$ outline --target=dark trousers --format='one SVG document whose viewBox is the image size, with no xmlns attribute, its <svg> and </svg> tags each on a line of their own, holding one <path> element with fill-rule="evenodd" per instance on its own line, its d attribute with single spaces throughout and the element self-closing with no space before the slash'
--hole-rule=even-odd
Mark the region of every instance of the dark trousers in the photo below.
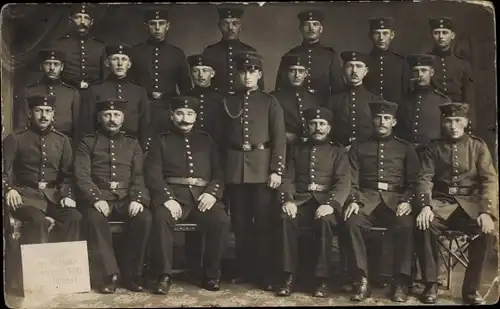
<svg viewBox="0 0 500 309">
<path fill-rule="evenodd" d="M 113 246 L 112 234 L 110 228 L 109 221 L 122 221 L 126 222 L 125 229 L 126 248 L 123 249 L 127 254 L 124 258 L 127 268 L 127 272 L 126 276 L 132 277 L 142 275 L 147 246 L 152 224 L 152 218 L 150 210 L 145 208 L 133 217 L 128 216 L 128 202 L 118 202 L 108 201 L 111 211 L 110 215 L 106 217 L 95 208 L 89 207 L 85 216 L 87 237 L 90 252 L 91 266 L 100 270 L 104 276 L 120 273 Z"/>
<path fill-rule="evenodd" d="M 237 185 L 227 185 L 227 191 L 230 199 L 231 223 L 231 227 L 235 234 L 235 268 L 237 274 L 249 277 L 255 276 L 260 277 L 271 274 L 275 252 L 273 249 L 275 234 L 273 227 L 279 220 L 279 205 L 275 200 L 276 191 L 268 187 L 267 184 L 239 184 Z"/>
<path fill-rule="evenodd" d="M 450 229 L 464 232 L 469 235 L 479 235 L 478 237 L 470 241 L 470 245 L 468 249 L 469 258 L 470 262 L 466 270 L 462 290 L 465 292 L 471 292 L 478 291 L 481 285 L 482 274 L 495 240 L 495 236 L 481 233 L 481 229 L 475 220 L 469 217 L 460 206 L 446 220 L 436 215 L 431 223 L 430 228 L 426 230 L 417 230 L 416 234 L 418 259 L 421 267 L 423 282 L 437 282 L 439 271 L 437 238 L 442 231 Z"/>
<path fill-rule="evenodd" d="M 334 233 L 338 229 L 340 220 L 339 216 L 336 212 L 318 219 L 314 219 L 315 211 L 320 205 L 314 198 L 298 207 L 295 219 L 284 213 L 281 214 L 281 233 L 282 267 L 282 271 L 294 274 L 298 264 L 299 250 L 299 238 L 300 234 L 303 230 L 312 228 L 314 233 L 314 247 L 316 250 L 314 254 L 316 261 L 315 272 L 315 276 L 319 278 L 329 278 L 330 262 Z"/>
<path fill-rule="evenodd" d="M 209 211 L 202 212 L 198 210 L 194 200 L 192 200 L 192 204 L 187 207 L 183 207 L 183 212 L 190 211 L 185 220 L 191 222 L 198 224 L 201 230 L 205 235 L 205 251 L 203 257 L 203 265 L 205 276 L 211 278 L 220 277 L 220 267 L 222 256 L 224 252 L 229 230 L 229 219 L 221 202 L 216 202 Z M 172 271 L 173 259 L 174 229 L 176 223 L 171 214 L 170 210 L 163 206 L 157 206 L 154 210 L 152 244 L 152 256 L 154 268 L 159 275 L 171 275 Z"/>
<path fill-rule="evenodd" d="M 47 243 L 49 240 L 49 232 L 50 222 L 44 217 L 48 216 L 54 219 L 57 223 L 53 230 L 54 236 L 52 239 L 57 242 L 72 241 L 76 241 L 80 240 L 80 223 L 83 216 L 74 208 L 64 208 L 57 204 L 49 203 L 45 214 L 39 209 L 32 206 L 23 206 L 17 209 L 12 213 L 14 217 L 24 222 L 23 225 L 21 243 L 28 244 Z"/>
<path fill-rule="evenodd" d="M 364 214 L 361 209 L 358 214 L 352 214 L 350 218 L 345 222 L 348 240 L 346 244 L 350 248 L 347 250 L 348 264 L 354 278 L 361 276 L 368 276 L 368 269 L 367 252 L 365 240 L 370 227 L 383 227 L 388 228 L 393 244 L 394 251 L 393 268 L 393 276 L 405 275 L 407 279 L 411 274 L 412 262 L 412 258 L 414 251 L 414 216 L 410 214 L 405 216 L 396 216 L 395 212 L 384 204 L 379 204 L 371 214 Z"/>
</svg>

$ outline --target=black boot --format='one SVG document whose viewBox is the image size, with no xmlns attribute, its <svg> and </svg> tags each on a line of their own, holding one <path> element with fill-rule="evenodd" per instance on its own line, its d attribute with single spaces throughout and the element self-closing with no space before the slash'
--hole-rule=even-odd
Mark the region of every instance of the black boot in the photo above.
<svg viewBox="0 0 500 309">
<path fill-rule="evenodd" d="M 397 281 L 392 284 L 391 291 L 391 299 L 394 303 L 395 302 L 403 303 L 407 301 L 408 287 L 406 283 L 401 280 L 395 280 Z"/>
<path fill-rule="evenodd" d="M 137 292 L 142 292 L 144 289 L 144 282 L 142 276 L 138 275 L 128 279 L 127 286 L 127 287 L 130 291 Z"/>
<path fill-rule="evenodd" d="M 421 302 L 425 304 L 435 304 L 437 299 L 437 294 L 438 288 L 437 283 L 432 282 L 430 283 L 426 283 L 423 291 L 420 298 Z"/>
<path fill-rule="evenodd" d="M 484 304 L 484 300 L 482 296 L 476 291 L 472 291 L 474 292 L 462 292 L 462 295 L 464 304 L 471 305 L 480 305 Z"/>
<path fill-rule="evenodd" d="M 205 277 L 203 280 L 202 287 L 210 291 L 219 291 L 220 289 L 220 277 L 212 278 Z"/>
<path fill-rule="evenodd" d="M 156 293 L 154 294 L 160 294 L 164 295 L 168 294 L 172 284 L 172 280 L 170 275 L 162 275 L 157 282 L 157 284 L 154 292 Z"/>
<path fill-rule="evenodd" d="M 357 284 L 356 283 L 355 294 L 351 297 L 351 301 L 363 301 L 371 295 L 371 290 L 368 282 L 368 278 L 363 276 L 363 278 L 362 276 Z"/>
<path fill-rule="evenodd" d="M 328 279 L 324 278 L 319 278 L 318 280 L 318 284 L 314 291 L 312 295 L 314 297 L 323 298 L 327 297 L 328 293 Z"/>
<path fill-rule="evenodd" d="M 100 292 L 106 294 L 111 294 L 116 292 L 116 286 L 118 279 L 118 275 L 116 274 L 112 274 L 105 279 L 101 287 Z"/>
<path fill-rule="evenodd" d="M 284 282 L 277 292 L 277 296 L 286 297 L 291 295 L 292 291 L 293 279 L 294 279 L 292 274 L 290 273 L 286 273 Z"/>
</svg>

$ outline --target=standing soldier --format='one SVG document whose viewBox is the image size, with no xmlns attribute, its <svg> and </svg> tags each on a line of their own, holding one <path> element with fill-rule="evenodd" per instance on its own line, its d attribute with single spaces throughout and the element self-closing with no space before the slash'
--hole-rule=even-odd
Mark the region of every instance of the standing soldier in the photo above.
<svg viewBox="0 0 500 309">
<path fill-rule="evenodd" d="M 282 57 L 282 66 L 288 70 L 287 83 L 282 88 L 271 93 L 278 101 L 283 109 L 285 122 L 287 143 L 293 143 L 301 139 L 307 139 L 308 135 L 308 126 L 304 116 L 304 110 L 311 107 L 315 107 L 319 105 L 319 100 L 304 87 L 305 80 L 308 74 L 307 61 L 303 55 L 295 54 L 288 54 Z"/>
<path fill-rule="evenodd" d="M 363 83 L 365 77 L 368 72 L 368 57 L 364 54 L 354 51 L 343 51 L 341 55 L 343 62 L 343 72 L 346 84 L 343 90 L 338 93 L 331 96 L 328 102 L 328 108 L 333 111 L 334 119 L 333 121 L 334 127 L 332 136 L 334 140 L 346 146 L 350 145 L 355 140 L 363 140 L 371 136 L 373 130 L 370 110 L 368 102 L 372 101 L 381 100 L 380 96 L 367 90 Z"/>
<path fill-rule="evenodd" d="M 399 102 L 404 95 L 408 90 L 408 85 L 410 74 L 408 64 L 403 56 L 394 52 L 391 47 L 391 43 L 395 36 L 395 30 L 394 19 L 390 17 L 382 17 L 378 18 L 373 18 L 369 19 L 370 29 L 369 35 L 373 43 L 373 47 L 369 55 L 370 59 L 369 62 L 370 71 L 367 75 L 364 82 L 367 88 L 376 93 L 380 94 L 384 99 L 395 102 Z"/>
<path fill-rule="evenodd" d="M 324 107 L 308 108 L 303 112 L 308 124 L 308 138 L 296 144 L 287 154 L 287 162 L 283 185 L 280 189 L 282 206 L 281 223 L 282 258 L 283 264 L 284 280 L 283 284 L 277 292 L 277 296 L 289 296 L 292 292 L 294 277 L 298 262 L 298 239 L 301 228 L 311 226 L 315 229 L 316 237 L 315 248 L 318 252 L 315 267 L 315 276 L 318 281 L 313 297 L 327 297 L 327 284 L 330 273 L 330 256 L 334 234 L 338 229 L 341 222 L 342 207 L 346 199 L 350 186 L 349 163 L 347 153 L 342 145 L 329 140 L 328 136 L 331 129 L 332 113 Z"/>
<path fill-rule="evenodd" d="M 86 204 L 86 225 L 92 267 L 103 266 L 99 269 L 104 274 L 100 291 L 104 293 L 115 293 L 119 270 L 113 248 L 111 231 L 108 221 L 127 221 L 126 236 L 128 241 L 127 252 L 127 268 L 128 272 L 125 277 L 129 289 L 133 291 L 143 291 L 142 275 L 145 253 L 152 223 L 151 214 L 147 208 L 149 204 L 149 195 L 144 183 L 143 170 L 143 155 L 140 145 L 136 139 L 120 130 L 124 121 L 124 116 L 127 102 L 122 99 L 98 101 L 96 107 L 99 119 L 100 127 L 95 133 L 90 134 L 83 138 L 77 149 L 75 157 L 75 172 L 76 184 Z"/>
<path fill-rule="evenodd" d="M 496 237 L 492 234 L 496 231 L 494 221 L 498 221 L 498 180 L 494 164 L 486 143 L 480 138 L 466 134 L 468 104 L 459 103 L 449 103 L 440 105 L 442 117 L 443 137 L 430 143 L 421 156 L 421 166 L 417 184 L 417 195 L 420 211 L 417 217 L 417 251 L 422 269 L 422 276 L 425 286 L 421 299 L 422 303 L 435 303 L 437 298 L 437 280 L 439 268 L 437 264 L 437 237 L 442 230 L 450 229 L 459 230 L 471 236 L 468 250 L 469 264 L 466 270 L 462 288 L 462 296 L 465 304 L 478 305 L 483 304 L 483 299 L 478 292 L 481 286 L 483 271 L 488 263 Z"/>
<path fill-rule="evenodd" d="M 149 135 L 150 111 L 149 103 L 145 89 L 131 81 L 128 72 L 132 65 L 131 54 L 131 46 L 123 44 L 106 45 L 106 53 L 107 55 L 106 66 L 110 68 L 111 73 L 107 79 L 91 87 L 90 91 L 91 93 L 89 102 L 84 102 L 87 112 L 87 127 L 86 132 L 93 132 L 97 128 L 95 106 L 97 101 L 106 100 L 113 98 L 123 99 L 128 102 L 124 106 L 125 118 L 123 124 L 123 131 L 137 138 L 145 151 L 149 147 L 150 139 Z"/>
<path fill-rule="evenodd" d="M 268 274 L 271 272 L 271 261 L 274 253 L 271 249 L 272 224 L 278 214 L 272 204 L 274 199 L 274 190 L 280 186 L 282 175 L 284 171 L 286 139 L 284 118 L 282 109 L 275 98 L 259 89 L 258 82 L 262 75 L 262 56 L 253 52 L 246 52 L 239 55 L 236 60 L 238 75 L 245 88 L 228 97 L 224 104 L 226 115 L 226 177 L 227 189 L 229 197 L 232 223 L 235 234 L 236 276 L 232 283 L 241 283 L 248 280 L 250 274 L 255 274 L 265 290 L 272 290 Z"/>
<path fill-rule="evenodd" d="M 299 28 L 303 37 L 303 43 L 291 49 L 284 55 L 291 54 L 302 54 L 307 60 L 308 75 L 303 86 L 310 92 L 317 96 L 323 106 L 331 94 L 341 90 L 344 83 L 341 77 L 341 67 L 340 60 L 337 53 L 333 48 L 325 46 L 320 43 L 320 38 L 323 31 L 323 24 L 324 17 L 322 12 L 318 10 L 302 11 L 297 16 L 300 22 Z M 287 82 L 287 72 L 288 68 L 283 61 L 279 64 L 275 88 L 278 90 L 286 86 Z"/>
<path fill-rule="evenodd" d="M 392 134 L 396 122 L 395 115 L 398 104 L 386 101 L 370 102 L 370 107 L 373 118 L 374 133 L 369 140 L 353 143 L 349 151 L 349 159 L 351 168 L 352 186 L 346 205 L 344 216 L 348 237 L 348 263 L 352 263 L 353 278 L 357 281 L 355 293 L 350 300 L 355 301 L 364 301 L 371 293 L 368 281 L 368 270 L 366 245 L 364 235 L 364 230 L 377 226 L 387 227 L 391 236 L 395 255 L 393 261 L 394 265 L 393 282 L 391 290 L 391 299 L 395 302 L 406 302 L 412 266 L 414 218 L 411 214 L 412 210 L 410 203 L 414 195 L 414 188 L 419 166 L 418 157 L 411 144 L 399 139 Z"/>
<path fill-rule="evenodd" d="M 23 233 L 23 243 L 28 244 L 44 243 L 48 242 L 48 231 L 50 223 L 44 216 L 49 216 L 62 225 L 57 235 L 58 241 L 80 241 L 80 226 L 81 214 L 77 211 L 71 187 L 71 177 L 73 156 L 70 141 L 66 136 L 52 127 L 54 114 L 55 96 L 33 96 L 27 98 L 29 108 L 30 124 L 27 128 L 11 133 L 3 142 L 3 189 L 7 206 L 11 209 L 13 216 L 24 222 Z"/>
<path fill-rule="evenodd" d="M 29 110 L 26 98 L 34 96 L 55 96 L 55 117 L 53 123 L 55 129 L 68 137 L 76 146 L 79 138 L 79 119 L 81 103 L 81 98 L 78 90 L 71 86 L 61 81 L 60 75 L 64 68 L 65 61 L 63 52 L 52 49 L 46 49 L 39 52 L 38 57 L 41 63 L 41 68 L 44 74 L 43 78 L 35 84 L 26 87 L 24 101 L 20 102 L 20 111 L 18 115 L 19 119 L 17 123 L 19 127 L 29 126 Z"/>
<path fill-rule="evenodd" d="M 224 96 L 228 94 L 234 94 L 237 89 L 243 87 L 240 83 L 236 69 L 235 58 L 236 54 L 246 51 L 257 51 L 253 47 L 242 42 L 239 39 L 242 27 L 241 18 L 245 10 L 241 8 L 218 8 L 219 21 L 218 26 L 223 38 L 218 42 L 208 46 L 204 50 L 203 55 L 213 60 L 216 74 L 213 80 L 214 86 L 219 89 Z M 259 79 L 259 88 L 264 90 L 264 78 Z"/>
</svg>

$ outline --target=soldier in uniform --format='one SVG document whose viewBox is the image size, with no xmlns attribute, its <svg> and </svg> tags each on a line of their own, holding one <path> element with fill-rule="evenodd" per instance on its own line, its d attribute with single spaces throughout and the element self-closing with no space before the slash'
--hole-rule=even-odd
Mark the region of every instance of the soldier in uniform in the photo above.
<svg viewBox="0 0 500 309">
<path fill-rule="evenodd" d="M 343 72 L 346 84 L 343 90 L 329 98 L 327 107 L 333 112 L 334 118 L 333 123 L 334 127 L 332 134 L 332 139 L 348 147 L 354 140 L 358 139 L 362 140 L 367 139 L 372 133 L 371 119 L 370 109 L 367 102 L 381 100 L 380 96 L 366 89 L 363 82 L 366 75 L 369 69 L 368 64 L 369 60 L 367 55 L 354 51 L 343 51 L 341 55 L 343 62 Z"/>
<path fill-rule="evenodd" d="M 448 229 L 462 231 L 471 237 L 468 251 L 469 265 L 466 270 L 462 288 L 463 303 L 474 305 L 483 304 L 483 299 L 478 292 L 481 286 L 483 272 L 485 268 L 496 238 L 494 221 L 498 221 L 498 180 L 494 164 L 486 143 L 477 137 L 464 133 L 467 123 L 468 104 L 459 103 L 440 104 L 443 128 L 443 137 L 431 142 L 421 155 L 421 167 L 417 182 L 417 197 L 420 210 L 416 220 L 417 228 L 417 251 L 422 271 L 422 276 L 425 286 L 421 300 L 425 303 L 435 303 L 437 296 L 437 280 L 439 268 L 437 261 L 438 252 L 437 237 L 441 231 Z"/>
<path fill-rule="evenodd" d="M 300 23 L 299 28 L 303 37 L 302 44 L 292 48 L 284 55 L 291 54 L 302 54 L 307 60 L 308 75 L 304 83 L 304 87 L 310 92 L 317 96 L 323 106 L 331 94 L 341 90 L 344 84 L 342 77 L 340 60 L 337 53 L 333 48 L 322 45 L 320 41 L 321 34 L 323 33 L 323 24 L 324 17 L 322 12 L 318 10 L 301 11 L 297 16 Z M 279 65 L 276 82 L 275 89 L 279 90 L 288 84 L 288 80 L 287 76 L 288 66 L 282 61 Z"/>
<path fill-rule="evenodd" d="M 240 283 L 251 279 L 249 274 L 253 274 L 265 290 L 271 290 L 272 286 L 268 275 L 271 271 L 271 260 L 274 254 L 271 249 L 271 243 L 272 223 L 279 215 L 273 206 L 274 195 L 275 189 L 281 185 L 281 178 L 284 171 L 286 139 L 283 111 L 276 99 L 259 88 L 258 81 L 262 74 L 262 56 L 253 52 L 246 52 L 239 55 L 236 60 L 238 76 L 246 88 L 227 98 L 224 104 L 226 115 L 225 123 L 226 133 L 225 176 L 230 203 L 232 225 L 235 235 L 236 275 L 232 283 Z"/>
<path fill-rule="evenodd" d="M 453 53 L 452 45 L 454 42 L 455 36 L 453 20 L 447 17 L 430 18 L 429 23 L 431 30 L 431 37 L 434 43 L 434 49 L 428 53 L 436 56 L 436 63 L 434 67 L 435 73 L 432 79 L 434 86 L 454 102 L 465 102 L 470 104 L 468 117 L 469 121 L 469 126 L 467 130 L 470 134 L 476 125 L 476 117 L 474 105 L 474 88 L 471 64 L 466 60 L 459 57 Z"/>
<path fill-rule="evenodd" d="M 221 200 L 224 188 L 223 175 L 219 160 L 219 149 L 209 134 L 193 128 L 195 123 L 201 103 L 197 98 L 181 96 L 173 99 L 171 106 L 171 119 L 175 127 L 168 132 L 158 135 L 152 147 L 145 167 L 148 186 L 151 190 L 152 199 L 154 210 L 152 253 L 154 260 L 154 267 L 159 276 L 155 292 L 161 294 L 167 294 L 172 283 L 171 279 L 173 260 L 174 229 L 176 222 L 186 220 L 197 223 L 206 234 L 205 241 L 205 249 L 203 261 L 204 275 L 202 285 L 206 290 L 216 291 L 220 289 L 220 264 L 229 230 L 229 219 L 225 211 L 225 207 Z"/>
<path fill-rule="evenodd" d="M 80 241 L 80 223 L 82 216 L 76 209 L 76 204 L 73 198 L 71 177 L 73 156 L 70 141 L 65 135 L 55 129 L 52 125 L 54 114 L 55 96 L 30 96 L 27 100 L 30 111 L 30 126 L 9 134 L 3 142 L 3 164 L 2 179 L 6 203 L 14 217 L 24 222 L 22 242 L 26 244 L 44 243 L 48 242 L 48 231 L 50 223 L 44 216 L 49 216 L 61 224 L 56 226 L 59 230 L 57 234 L 57 241 Z"/>
<path fill-rule="evenodd" d="M 304 87 L 304 83 L 308 74 L 307 63 L 305 56 L 298 54 L 288 54 L 283 56 L 282 63 L 283 67 L 288 69 L 287 84 L 282 88 L 271 93 L 279 102 L 284 112 L 287 143 L 294 143 L 301 139 L 307 138 L 308 134 L 308 126 L 304 116 L 304 112 L 307 108 L 319 106 L 319 100 Z"/>
<path fill-rule="evenodd" d="M 425 54 L 423 55 L 417 54 L 409 55 L 407 59 L 411 68 L 414 85 L 411 92 L 408 93 L 399 105 L 396 130 L 396 135 L 413 144 L 418 153 L 432 140 L 441 137 L 441 126 L 439 105 L 440 105 L 450 100 L 446 96 L 432 86 L 431 81 L 435 71 L 434 70 L 435 61 L 434 56 Z"/>
<path fill-rule="evenodd" d="M 372 91 L 381 95 L 384 99 L 395 102 L 399 102 L 408 90 L 408 84 L 410 76 L 410 71 L 407 62 L 404 57 L 393 51 L 391 47 L 391 43 L 395 36 L 395 30 L 394 19 L 390 17 L 369 18 L 370 31 L 369 36 L 373 43 L 373 47 L 369 55 L 370 61 L 369 66 L 370 70 L 364 81 L 366 87 Z"/>
<path fill-rule="evenodd" d="M 133 64 L 131 58 L 131 46 L 124 44 L 106 45 L 106 53 L 107 55 L 106 66 L 110 68 L 111 72 L 107 79 L 91 87 L 91 94 L 89 102 L 84 102 L 88 117 L 86 120 L 88 124 L 85 132 L 93 132 L 97 127 L 95 110 L 97 101 L 106 100 L 113 98 L 123 99 L 127 101 L 125 107 L 125 117 L 122 128 L 126 133 L 137 138 L 145 151 L 150 145 L 150 104 L 147 97 L 145 89 L 131 81 L 128 72 Z"/>
<path fill-rule="evenodd" d="M 235 61 L 236 54 L 246 51 L 257 51 L 253 47 L 240 41 L 239 39 L 242 27 L 242 23 L 241 19 L 244 13 L 244 9 L 231 7 L 217 8 L 219 18 L 218 27 L 222 35 L 222 39 L 217 43 L 207 46 L 204 51 L 203 55 L 213 60 L 213 63 L 216 74 L 213 79 L 214 86 L 220 90 L 223 95 L 234 94 L 237 89 L 243 87 L 238 78 Z M 259 88 L 264 90 L 264 76 L 259 81 Z"/>
<path fill-rule="evenodd" d="M 65 60 L 63 52 L 52 49 L 45 49 L 40 51 L 38 56 L 44 76 L 41 80 L 25 88 L 25 95 L 22 102 L 16 103 L 20 105 L 19 119 L 17 123 L 20 128 L 29 125 L 29 108 L 25 98 L 33 96 L 55 96 L 56 101 L 54 108 L 55 117 L 52 124 L 56 130 L 64 134 L 76 143 L 79 138 L 79 120 L 81 101 L 79 91 L 75 88 L 61 81 L 60 75 L 65 65 Z"/>
<path fill-rule="evenodd" d="M 418 157 L 412 145 L 398 138 L 393 135 L 393 128 L 396 124 L 395 115 L 398 105 L 388 101 L 369 102 L 373 118 L 374 134 L 367 141 L 355 141 L 349 151 L 349 157 L 352 182 L 351 191 L 347 200 L 344 215 L 346 222 L 346 228 L 349 240 L 348 261 L 353 277 L 357 282 L 351 301 L 362 301 L 370 295 L 371 290 L 368 283 L 368 271 L 366 246 L 363 231 L 370 227 L 382 226 L 388 228 L 391 236 L 395 255 L 393 261 L 393 281 L 391 289 L 391 299 L 396 302 L 406 302 L 412 265 L 414 218 L 411 214 L 412 210 L 410 203 L 414 195 L 414 188 L 419 166 Z"/>
<path fill-rule="evenodd" d="M 314 227 L 316 241 L 314 245 L 317 251 L 314 275 L 318 281 L 313 297 L 326 297 L 328 280 L 330 275 L 330 256 L 334 234 L 338 229 L 341 222 L 342 207 L 347 197 L 350 186 L 349 164 L 347 152 L 340 144 L 330 141 L 328 137 L 331 126 L 332 116 L 331 111 L 323 107 L 313 107 L 304 110 L 304 116 L 308 124 L 308 138 L 300 143 L 295 144 L 287 154 L 287 161 L 283 184 L 279 190 L 282 204 L 281 225 L 282 259 L 284 276 L 282 285 L 277 292 L 277 296 L 289 296 L 292 292 L 294 277 L 298 262 L 298 239 L 301 227 Z"/>
<path fill-rule="evenodd" d="M 75 173 L 76 183 L 86 207 L 86 229 L 92 267 L 98 268 L 103 274 L 100 289 L 101 293 L 115 293 L 119 270 L 113 249 L 112 236 L 108 221 L 126 221 L 125 236 L 127 240 L 126 256 L 127 272 L 125 277 L 127 286 L 132 291 L 143 291 L 142 275 L 145 253 L 152 224 L 151 212 L 147 209 L 149 202 L 149 194 L 144 184 L 143 167 L 143 153 L 136 138 L 120 130 L 124 121 L 124 115 L 127 110 L 126 101 L 121 99 L 112 99 L 97 102 L 96 107 L 99 119 L 100 126 L 97 131 L 84 137 L 76 150 L 75 161 Z"/>
</svg>

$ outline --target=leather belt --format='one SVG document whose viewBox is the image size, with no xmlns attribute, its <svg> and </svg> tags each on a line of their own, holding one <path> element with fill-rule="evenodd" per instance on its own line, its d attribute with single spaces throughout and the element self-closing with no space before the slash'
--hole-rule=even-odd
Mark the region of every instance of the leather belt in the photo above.
<svg viewBox="0 0 500 309">
<path fill-rule="evenodd" d="M 435 191 L 441 192 L 442 193 L 446 193 L 453 196 L 467 196 L 472 194 L 475 188 L 471 187 L 466 187 L 450 186 L 444 183 L 435 183 L 433 189 Z"/>
<path fill-rule="evenodd" d="M 203 179 L 199 178 L 194 178 L 190 177 L 186 178 L 178 177 L 166 177 L 165 181 L 170 184 L 175 184 L 188 185 L 204 187 L 204 186 L 208 185 L 209 182 Z"/>
<path fill-rule="evenodd" d="M 229 148 L 236 150 L 245 152 L 249 152 L 255 150 L 255 149 L 259 149 L 261 150 L 270 148 L 271 143 L 269 142 L 264 142 L 266 143 L 261 143 L 255 144 L 245 143 L 242 145 L 234 144 L 230 144 L 231 147 Z"/>
<path fill-rule="evenodd" d="M 97 186 L 101 189 L 109 189 L 113 190 L 120 189 L 128 189 L 128 184 L 127 184 L 123 182 L 112 181 L 110 182 L 103 182 L 97 183 Z"/>
<path fill-rule="evenodd" d="M 366 181 L 361 181 L 360 184 L 360 188 L 364 188 L 377 190 L 393 192 L 400 192 L 404 190 L 401 186 L 397 185 L 390 184 L 386 182 Z"/>
<path fill-rule="evenodd" d="M 29 182 L 21 183 L 18 185 L 29 187 L 35 189 L 43 190 L 45 189 L 54 188 L 58 185 L 57 184 L 56 182 L 46 182 L 40 181 L 42 182 Z"/>
<path fill-rule="evenodd" d="M 331 190 L 329 186 L 315 183 L 311 183 L 306 186 L 305 184 L 297 184 L 296 187 L 297 191 L 318 192 L 323 192 Z"/>
</svg>

